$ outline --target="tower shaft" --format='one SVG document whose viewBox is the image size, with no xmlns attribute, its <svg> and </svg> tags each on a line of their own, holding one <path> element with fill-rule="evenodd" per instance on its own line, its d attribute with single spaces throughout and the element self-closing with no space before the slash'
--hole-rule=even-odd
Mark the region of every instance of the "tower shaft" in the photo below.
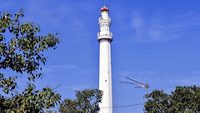
<svg viewBox="0 0 200 113">
<path fill-rule="evenodd" d="M 99 89 L 103 91 L 103 93 L 102 102 L 98 105 L 100 106 L 100 110 L 99 113 L 111 113 L 113 112 L 112 107 L 112 80 L 111 63 L 111 50 L 112 34 L 110 31 L 110 27 L 111 21 L 110 17 L 108 15 L 108 8 L 104 6 L 101 10 L 101 16 L 99 19 L 100 31 L 98 34 L 98 39 L 100 48 L 99 53 Z"/>
</svg>

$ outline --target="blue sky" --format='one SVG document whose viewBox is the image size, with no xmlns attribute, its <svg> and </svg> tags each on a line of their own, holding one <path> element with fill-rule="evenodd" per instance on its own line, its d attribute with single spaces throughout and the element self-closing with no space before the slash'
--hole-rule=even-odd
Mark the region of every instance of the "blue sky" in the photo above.
<svg viewBox="0 0 200 113">
<path fill-rule="evenodd" d="M 200 1 L 196 0 L 125 0 L 107 0 L 106 3 L 110 10 L 110 16 L 112 19 L 112 23 L 111 30 L 114 35 L 112 45 L 112 61 L 113 83 L 113 99 L 114 106 L 128 105 L 132 104 L 145 103 L 145 98 L 144 100 L 143 95 L 155 89 L 164 89 L 167 93 L 174 89 L 176 85 L 200 85 L 200 51 L 200 9 L 199 7 Z M 63 84 L 55 90 L 62 94 L 62 98 L 74 98 L 74 90 L 81 90 L 87 88 L 98 88 L 98 57 L 99 51 L 97 37 L 97 32 L 99 31 L 98 18 L 100 15 L 100 9 L 103 5 L 103 0 L 49 0 L 19 0 L 15 1 L 11 0 L 0 0 L 0 11 L 8 11 L 14 13 L 23 7 L 25 14 L 23 21 L 32 21 L 40 25 L 42 34 L 51 33 L 59 33 L 61 40 L 61 42 L 56 50 L 48 52 L 48 61 L 46 66 L 44 66 L 44 74 L 43 78 L 37 82 L 38 87 L 50 86 L 55 87 L 59 84 Z M 137 89 L 130 85 L 122 84 L 121 85 L 120 80 L 124 80 L 127 75 L 139 81 L 150 83 L 150 89 Z M 114 108 L 114 113 L 143 113 L 143 105 L 135 106 L 120 108 Z M 22 87 L 26 84 L 20 84 L 19 87 Z"/>
</svg>

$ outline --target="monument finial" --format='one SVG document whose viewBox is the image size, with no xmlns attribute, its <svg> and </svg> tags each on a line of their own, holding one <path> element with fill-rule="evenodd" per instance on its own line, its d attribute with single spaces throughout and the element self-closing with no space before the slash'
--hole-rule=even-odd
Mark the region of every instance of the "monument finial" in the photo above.
<svg viewBox="0 0 200 113">
<path fill-rule="evenodd" d="M 109 12 L 109 8 L 104 5 L 101 9 L 101 13 L 102 12 L 104 11 Z"/>
</svg>

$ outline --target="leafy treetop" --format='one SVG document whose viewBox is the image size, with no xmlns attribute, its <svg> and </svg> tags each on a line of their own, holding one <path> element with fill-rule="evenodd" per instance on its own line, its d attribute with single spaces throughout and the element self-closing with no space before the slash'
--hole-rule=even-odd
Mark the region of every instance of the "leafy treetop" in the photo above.
<svg viewBox="0 0 200 113">
<path fill-rule="evenodd" d="M 47 57 L 43 53 L 50 48 L 55 48 L 59 41 L 57 36 L 50 33 L 46 35 L 38 35 L 40 31 L 40 26 L 30 22 L 23 22 L 20 20 L 24 15 L 22 10 L 13 15 L 10 13 L 4 12 L 6 13 L 0 13 L 0 70 L 10 70 L 18 74 L 24 75 L 28 75 L 28 84 L 26 88 L 21 93 L 16 91 L 17 87 L 16 88 L 17 84 L 16 80 L 18 76 L 9 75 L 5 75 L 5 73 L 1 72 L 0 73 L 0 111 L 5 113 L 9 112 L 22 113 L 30 113 L 44 112 L 44 110 L 55 106 L 60 100 L 60 95 L 54 92 L 51 88 L 47 87 L 42 89 L 41 91 L 36 89 L 35 85 L 33 84 L 36 78 L 40 78 L 42 74 L 41 71 L 43 67 L 40 66 L 45 65 Z"/>
<path fill-rule="evenodd" d="M 98 104 L 101 102 L 102 96 L 102 91 L 101 91 L 97 89 L 87 89 L 80 91 L 76 91 L 76 99 L 72 100 L 73 99 L 65 99 L 60 105 L 59 111 L 62 113 L 97 113 L 100 109 Z"/>
<path fill-rule="evenodd" d="M 200 111 L 200 87 L 194 86 L 179 86 L 177 87 L 176 87 L 175 91 L 172 91 L 171 94 L 168 94 L 163 91 L 164 90 L 155 90 L 145 96 L 147 100 L 144 107 L 145 107 L 145 112 L 150 113 L 199 113 Z"/>
</svg>

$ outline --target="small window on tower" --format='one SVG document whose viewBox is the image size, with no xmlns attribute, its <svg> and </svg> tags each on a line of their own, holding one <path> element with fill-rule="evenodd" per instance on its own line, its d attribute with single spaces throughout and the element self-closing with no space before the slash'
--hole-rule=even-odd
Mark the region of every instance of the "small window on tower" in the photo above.
<svg viewBox="0 0 200 113">
<path fill-rule="evenodd" d="M 104 81 L 107 82 L 107 80 Z"/>
</svg>

